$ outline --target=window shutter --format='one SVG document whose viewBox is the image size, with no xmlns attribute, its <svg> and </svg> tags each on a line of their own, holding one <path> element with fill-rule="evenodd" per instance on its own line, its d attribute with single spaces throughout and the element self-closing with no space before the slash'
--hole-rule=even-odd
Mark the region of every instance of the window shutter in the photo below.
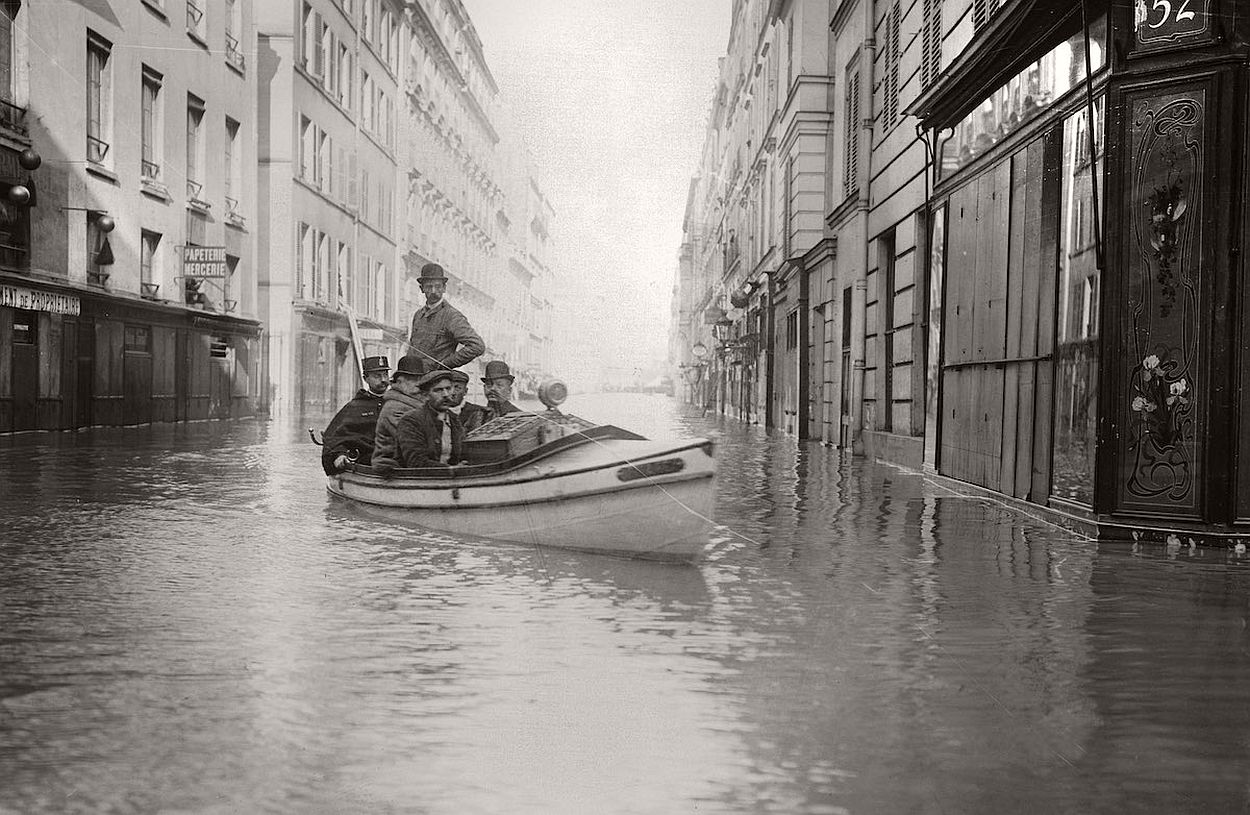
<svg viewBox="0 0 1250 815">
<path fill-rule="evenodd" d="M 988 18 L 987 0 L 973 0 L 972 9 L 972 15 L 974 32 L 983 27 Z"/>
<path fill-rule="evenodd" d="M 353 150 L 349 156 L 348 179 L 348 193 L 347 206 L 352 209 L 357 209 L 359 205 L 358 201 L 359 191 L 358 187 L 357 156 Z"/>
<path fill-rule="evenodd" d="M 942 0 L 925 0 L 923 9 L 924 15 L 923 23 L 921 81 L 923 87 L 927 87 L 934 82 L 941 70 L 942 42 Z"/>
<path fill-rule="evenodd" d="M 846 85 L 845 118 L 845 172 L 844 195 L 849 196 L 858 190 L 858 169 L 859 161 L 858 152 L 861 123 L 860 98 L 860 75 L 857 69 L 849 73 Z"/>
</svg>

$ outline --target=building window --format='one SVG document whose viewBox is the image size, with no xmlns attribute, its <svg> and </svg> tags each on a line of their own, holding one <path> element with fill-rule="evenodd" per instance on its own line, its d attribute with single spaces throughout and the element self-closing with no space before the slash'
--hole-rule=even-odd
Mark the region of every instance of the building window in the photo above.
<svg viewBox="0 0 1250 815">
<path fill-rule="evenodd" d="M 844 147 L 844 196 L 848 197 L 859 192 L 858 170 L 859 166 L 859 143 L 861 128 L 860 97 L 861 99 L 860 72 L 857 66 L 847 70 L 844 110 L 845 122 Z"/>
<path fill-rule="evenodd" d="M 162 75 L 145 65 L 142 69 L 141 108 L 141 177 L 144 181 L 159 182 L 161 173 L 163 119 L 161 107 L 162 98 L 161 93 L 163 81 Z"/>
<path fill-rule="evenodd" d="M 155 296 L 159 288 L 158 276 L 160 271 L 157 264 L 157 255 L 162 235 L 159 233 L 147 230 L 141 230 L 140 261 L 141 283 L 142 293 L 146 296 Z"/>
<path fill-rule="evenodd" d="M 345 243 L 338 243 L 336 267 L 337 281 L 337 294 L 339 305 L 350 306 L 354 301 L 351 247 Z"/>
<path fill-rule="evenodd" d="M 225 29 L 225 35 L 226 57 L 227 63 L 243 72 L 245 65 L 245 58 L 240 45 L 240 40 L 243 30 L 240 0 L 226 0 Z"/>
<path fill-rule="evenodd" d="M 313 249 L 313 231 L 308 224 L 301 222 L 298 226 L 297 234 L 296 261 L 295 267 L 296 277 L 294 283 L 295 292 L 294 293 L 295 299 L 306 300 L 306 284 L 309 278 L 308 265 L 312 263 Z"/>
<path fill-rule="evenodd" d="M 352 55 L 346 45 L 340 43 L 338 64 L 339 76 L 337 85 L 338 89 L 337 99 L 342 106 L 351 111 L 352 105 L 354 88 Z"/>
<path fill-rule="evenodd" d="M 798 311 L 794 310 L 789 313 L 786 318 L 786 346 L 787 350 L 795 350 L 798 346 Z"/>
<path fill-rule="evenodd" d="M 87 160 L 94 165 L 105 165 L 111 161 L 108 157 L 112 134 L 112 110 L 111 43 L 88 30 L 87 41 L 87 95 L 86 138 Z"/>
<path fill-rule="evenodd" d="M 939 172 L 947 174 L 973 161 L 990 150 L 1001 140 L 1036 117 L 1085 79 L 1084 34 L 1078 32 L 1066 42 L 1060 44 L 999 88 L 953 129 L 953 136 L 943 143 Z M 1106 61 L 1104 44 L 1107 38 L 1107 17 L 1103 16 L 1090 23 L 1090 61 L 1095 74 L 1105 68 Z M 1077 139 L 1077 149 L 1082 150 L 1083 140 Z"/>
<path fill-rule="evenodd" d="M 204 159 L 204 143 L 202 127 L 205 110 L 204 101 L 189 93 L 187 99 L 186 167 L 187 191 L 188 198 L 195 201 L 203 200 L 202 172 Z"/>
<path fill-rule="evenodd" d="M 942 24 L 942 0 L 924 0 L 922 26 L 921 85 L 926 88 L 934 82 L 941 70 L 942 44 L 943 39 Z"/>
<path fill-rule="evenodd" d="M 884 75 L 882 79 L 883 96 L 882 115 L 883 125 L 886 130 L 891 129 L 899 120 L 899 80 L 901 56 L 900 29 L 901 10 L 898 0 L 888 8 L 885 20 L 884 49 Z"/>
<path fill-rule="evenodd" d="M 894 369 L 895 363 L 893 343 L 896 323 L 895 304 L 896 269 L 896 242 L 894 229 L 890 229 L 878 238 L 880 274 L 879 297 L 881 317 L 881 382 L 882 386 L 881 403 L 881 429 L 888 432 L 893 431 Z"/>
<path fill-rule="evenodd" d="M 20 7 L 19 3 L 5 1 L 0 3 L 0 101 L 11 106 L 15 101 L 15 90 L 13 81 L 14 53 L 14 38 L 15 18 Z M 5 124 L 10 124 L 11 114 L 6 110 L 0 113 L 0 120 Z"/>
<path fill-rule="evenodd" d="M 239 218 L 239 199 L 242 189 L 241 160 L 239 138 L 240 124 L 229 117 L 225 118 L 225 175 L 224 179 L 226 211 L 227 218 Z"/>
<path fill-rule="evenodd" d="M 100 218 L 103 213 L 95 211 L 85 212 L 86 220 L 86 255 L 87 259 L 86 268 L 89 282 L 103 287 L 110 275 L 110 268 L 113 262 L 113 256 L 106 232 L 100 227 Z"/>
<path fill-rule="evenodd" d="M 186 11 L 187 15 L 186 19 L 187 33 L 203 43 L 205 39 L 206 24 L 204 6 L 200 4 L 205 0 L 187 0 L 187 4 Z"/>
<path fill-rule="evenodd" d="M 972 7 L 972 15 L 974 31 L 979 31 L 1000 8 L 1002 4 L 1002 0 L 973 0 Z"/>
</svg>

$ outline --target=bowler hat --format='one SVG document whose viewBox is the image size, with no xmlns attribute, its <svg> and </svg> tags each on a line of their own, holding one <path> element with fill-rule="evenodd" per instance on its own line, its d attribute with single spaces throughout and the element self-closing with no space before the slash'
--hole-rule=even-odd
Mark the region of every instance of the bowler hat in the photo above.
<svg viewBox="0 0 1250 815">
<path fill-rule="evenodd" d="M 361 359 L 361 367 L 364 374 L 379 372 L 384 372 L 390 369 L 388 358 L 385 356 L 368 356 Z"/>
<path fill-rule="evenodd" d="M 498 378 L 506 378 L 511 382 L 515 382 L 515 377 L 510 372 L 508 364 L 502 360 L 492 360 L 486 363 L 484 376 L 481 378 L 483 383 L 489 382 L 490 380 Z"/>
<path fill-rule="evenodd" d="M 424 359 L 416 355 L 405 355 L 398 360 L 393 376 L 406 375 L 420 377 L 426 373 L 427 367 Z"/>
<path fill-rule="evenodd" d="M 424 264 L 421 268 L 420 273 L 419 282 L 439 280 L 444 281 L 448 279 L 442 266 L 436 263 L 431 262 Z"/>
<path fill-rule="evenodd" d="M 418 388 L 422 391 L 426 391 L 436 383 L 446 378 L 454 383 L 458 377 L 454 376 L 460 372 L 452 370 L 442 369 L 435 369 L 423 375 L 418 381 Z M 463 379 L 467 382 L 467 376 Z"/>
</svg>

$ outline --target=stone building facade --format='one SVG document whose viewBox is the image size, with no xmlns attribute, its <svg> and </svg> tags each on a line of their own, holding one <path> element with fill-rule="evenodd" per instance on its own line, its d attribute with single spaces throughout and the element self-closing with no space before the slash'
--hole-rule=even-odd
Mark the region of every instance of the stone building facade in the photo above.
<svg viewBox="0 0 1250 815">
<path fill-rule="evenodd" d="M 1007 498 L 1028 502 L 1107 536 L 1235 542 L 1250 535 L 1241 453 L 1217 439 L 1239 439 L 1241 383 L 1247 379 L 1238 309 L 1245 174 L 1233 157 L 1245 155 L 1243 114 L 1250 31 L 1232 2 L 1132 4 L 947 0 L 843 0 L 814 7 L 778 0 L 760 18 L 750 2 L 735 3 L 735 33 L 745 21 L 760 20 L 774 43 L 807 43 L 807 34 L 787 35 L 791 19 L 828 44 L 822 68 L 830 106 L 824 167 L 824 211 L 810 238 L 787 212 L 779 263 L 765 263 L 763 281 L 743 269 L 725 210 L 741 186 L 736 156 L 755 136 L 735 129 L 724 103 L 733 98 L 744 47 L 732 36 L 709 124 L 704 158 L 693 183 L 675 293 L 674 355 L 684 371 L 711 378 L 686 399 L 789 433 L 910 465 Z M 746 414 L 721 396 L 735 379 L 729 360 L 757 322 L 722 302 L 761 309 L 765 410 Z M 785 173 L 781 202 L 802 213 L 802 173 Z M 713 213 L 711 240 L 692 227 L 706 211 Z M 721 248 L 719 268 L 703 259 L 708 242 Z M 693 359 L 690 347 L 706 347 L 706 365 Z M 777 129 L 779 156 L 788 143 Z"/>
<path fill-rule="evenodd" d="M 253 38 L 251 0 L 209 4 L 194 0 L 156 0 L 110 5 L 52 1 L 6 3 L 0 13 L 0 325 L 0 432 L 247 416 L 255 412 L 261 374 L 255 228 L 258 201 L 247 170 L 256 164 L 255 117 L 256 66 L 247 45 Z"/>
</svg>

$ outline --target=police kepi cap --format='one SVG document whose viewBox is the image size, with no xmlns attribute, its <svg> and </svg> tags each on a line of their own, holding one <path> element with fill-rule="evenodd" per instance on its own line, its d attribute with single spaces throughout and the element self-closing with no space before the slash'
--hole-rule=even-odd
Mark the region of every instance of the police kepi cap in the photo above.
<svg viewBox="0 0 1250 815">
<path fill-rule="evenodd" d="M 385 372 L 390 370 L 389 362 L 387 356 L 367 356 L 362 359 L 361 364 L 363 373 Z"/>
</svg>

